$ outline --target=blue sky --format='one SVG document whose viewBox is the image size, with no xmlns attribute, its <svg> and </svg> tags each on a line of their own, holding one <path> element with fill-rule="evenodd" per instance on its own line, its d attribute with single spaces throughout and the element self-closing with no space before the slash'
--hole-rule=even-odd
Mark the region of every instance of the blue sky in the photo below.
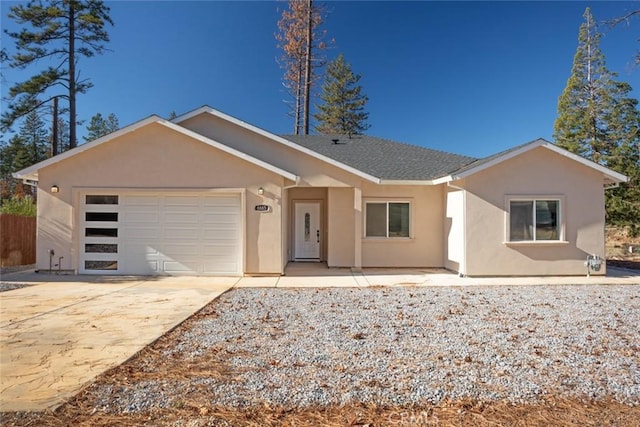
<svg viewBox="0 0 640 427">
<path fill-rule="evenodd" d="M 324 27 L 334 43 L 327 52 L 329 59 L 343 53 L 355 72 L 362 75 L 361 83 L 367 95 L 370 127 L 368 134 L 457 153 L 480 157 L 541 137 L 552 139 L 558 98 L 569 76 L 584 8 L 590 6 L 596 20 L 606 20 L 640 8 L 640 1 L 608 2 L 505 2 L 384 2 L 342 1 L 324 3 L 330 13 Z M 109 29 L 111 40 L 105 55 L 80 60 L 81 75 L 90 77 L 95 87 L 78 99 L 79 118 L 87 121 L 77 129 L 82 136 L 91 115 L 115 113 L 123 126 L 153 114 L 168 116 L 171 111 L 181 114 L 206 104 L 274 133 L 291 133 L 293 124 L 283 100 L 287 97 L 282 85 L 283 71 L 275 60 L 281 53 L 276 44 L 277 22 L 286 3 L 267 1 L 246 2 L 190 1 L 107 1 L 115 26 Z M 633 68 L 633 60 L 640 47 L 640 18 L 611 30 L 605 27 L 601 44 L 609 69 L 618 73 L 618 79 L 629 82 L 634 88 L 633 96 L 640 99 L 640 68 Z M 31 75 L 30 71 L 3 70 L 2 95 L 6 95 L 7 87 Z M 15 25 L 6 18 L 9 7 L 17 2 L 2 1 L 2 27 L 11 29 Z M 1 44 L 11 50 L 12 44 L 3 34 Z"/>
</svg>

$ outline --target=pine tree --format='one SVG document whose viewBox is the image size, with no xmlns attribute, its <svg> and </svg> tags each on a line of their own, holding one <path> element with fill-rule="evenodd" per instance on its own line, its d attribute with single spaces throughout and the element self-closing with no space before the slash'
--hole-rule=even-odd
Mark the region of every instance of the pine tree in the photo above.
<svg viewBox="0 0 640 427">
<path fill-rule="evenodd" d="M 640 112 L 638 108 L 638 101 L 627 96 L 632 90 L 628 83 L 616 83 L 612 106 L 607 119 L 609 126 L 608 138 L 615 143 L 606 157 L 606 166 L 626 175 L 629 179 L 628 183 L 622 184 L 618 187 L 607 191 L 606 196 L 607 217 L 611 223 L 619 225 L 627 225 L 632 227 L 632 233 L 636 235 L 640 234 Z"/>
<path fill-rule="evenodd" d="M 310 102 L 313 87 L 317 79 L 317 69 L 324 66 L 324 60 L 320 53 L 327 47 L 323 39 L 326 34 L 319 29 L 324 20 L 326 14 L 323 8 L 317 5 L 311 0 L 289 0 L 288 9 L 283 11 L 282 17 L 278 23 L 279 33 L 275 34 L 279 49 L 283 49 L 283 54 L 280 60 L 281 65 L 285 70 L 283 81 L 285 87 L 293 100 L 290 114 L 294 119 L 294 134 L 308 134 L 310 125 Z"/>
<path fill-rule="evenodd" d="M 358 85 L 361 76 L 353 73 L 350 64 L 344 61 L 344 57 L 341 53 L 336 59 L 327 65 L 325 77 L 320 98 L 324 102 L 317 106 L 318 113 L 313 116 L 318 122 L 316 129 L 319 133 L 353 135 L 361 134 L 370 127 L 367 123 L 368 113 L 364 110 L 369 97 L 362 94 L 362 86 Z"/>
<path fill-rule="evenodd" d="M 119 129 L 119 125 L 117 117 L 113 113 L 109 114 L 106 119 L 100 114 L 102 113 L 98 113 L 92 117 L 88 126 L 87 127 L 88 135 L 84 137 L 86 143 L 87 142 L 92 141 Z"/>
<path fill-rule="evenodd" d="M 48 157 L 48 136 L 35 112 L 31 112 L 26 118 L 23 125 L 17 134 L 12 136 L 10 140 L 0 146 L 0 199 L 10 198 L 15 195 L 20 183 L 21 182 L 13 178 L 12 174 L 20 170 L 28 167 Z"/>
<path fill-rule="evenodd" d="M 27 3 L 11 6 L 8 17 L 25 26 L 18 32 L 7 32 L 15 41 L 16 53 L 12 55 L 9 64 L 12 68 L 25 69 L 44 60 L 50 61 L 52 65 L 28 79 L 15 85 L 9 89 L 10 102 L 7 110 L 2 117 L 2 127 L 5 131 L 19 118 L 55 97 L 64 97 L 68 101 L 70 149 L 77 145 L 76 130 L 77 121 L 76 100 L 77 93 L 84 93 L 93 85 L 86 79 L 81 79 L 76 68 L 79 57 L 91 57 L 104 51 L 104 43 L 110 41 L 104 26 L 113 23 L 108 14 L 110 9 L 100 0 L 35 0 Z M 49 98 L 43 101 L 39 97 Z M 60 85 L 64 90 L 57 89 Z"/>
<path fill-rule="evenodd" d="M 631 86 L 627 83 L 615 81 L 616 74 L 607 69 L 604 56 L 599 47 L 600 33 L 588 7 L 584 14 L 585 22 L 580 26 L 577 51 L 574 57 L 571 75 L 558 103 L 558 115 L 554 127 L 554 137 L 558 145 L 595 162 L 613 169 L 630 177 L 630 182 L 623 184 L 618 188 L 606 192 L 606 210 L 608 222 L 615 224 L 640 224 L 640 166 L 639 157 L 640 127 L 640 114 L 637 108 L 638 101 L 629 97 Z"/>
<path fill-rule="evenodd" d="M 18 134 L 14 136 L 0 147 L 0 178 L 4 181 L 10 181 L 12 178 L 12 173 L 31 165 L 28 159 L 29 155 L 29 148 L 25 140 Z"/>
<path fill-rule="evenodd" d="M 26 161 L 28 164 L 24 167 L 40 162 L 48 157 L 49 147 L 49 133 L 45 128 L 45 124 L 41 119 L 37 111 L 33 110 L 26 115 L 22 126 L 19 132 L 20 137 L 24 142 L 27 148 L 27 156 Z"/>
<path fill-rule="evenodd" d="M 73 148 L 69 146 L 70 136 L 70 127 L 68 122 L 61 117 L 58 117 L 57 124 L 57 135 L 59 143 L 59 152 L 61 153 L 68 150 Z"/>
</svg>

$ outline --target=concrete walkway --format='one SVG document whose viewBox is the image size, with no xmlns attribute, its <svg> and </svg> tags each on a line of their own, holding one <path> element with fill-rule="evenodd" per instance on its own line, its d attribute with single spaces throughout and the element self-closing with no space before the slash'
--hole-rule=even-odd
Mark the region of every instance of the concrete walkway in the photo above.
<svg viewBox="0 0 640 427">
<path fill-rule="evenodd" d="M 6 275 L 2 282 L 30 283 L 38 285 L 0 293 L 0 411 L 25 411 L 53 409 L 74 395 L 86 384 L 105 371 L 124 362 L 140 350 L 183 321 L 222 293 L 234 286 L 239 278 L 108 278 L 104 277 L 36 275 L 32 274 Z"/>
<path fill-rule="evenodd" d="M 378 286 L 485 286 L 504 285 L 508 286 L 529 285 L 569 285 L 592 284 L 640 284 L 640 271 L 608 267 L 606 276 L 558 276 L 536 277 L 461 277 L 447 270 L 439 269 L 400 268 L 396 269 L 386 268 L 365 268 L 360 271 L 353 271 L 348 268 L 329 268 L 323 263 L 289 263 L 285 271 L 285 275 L 277 277 L 242 277 L 235 287 L 355 287 Z"/>
<path fill-rule="evenodd" d="M 380 286 L 451 286 L 625 284 L 640 285 L 640 276 L 637 271 L 609 268 L 606 276 L 475 278 L 461 278 L 445 270 L 435 269 L 365 269 L 359 272 L 341 268 L 329 268 L 319 263 L 292 263 L 287 266 L 285 277 L 213 277 L 126 277 L 50 275 L 27 272 L 3 275 L 2 282 L 37 285 L 0 293 L 0 411 L 54 409 L 103 372 L 122 363 L 231 287 L 357 287 Z"/>
</svg>

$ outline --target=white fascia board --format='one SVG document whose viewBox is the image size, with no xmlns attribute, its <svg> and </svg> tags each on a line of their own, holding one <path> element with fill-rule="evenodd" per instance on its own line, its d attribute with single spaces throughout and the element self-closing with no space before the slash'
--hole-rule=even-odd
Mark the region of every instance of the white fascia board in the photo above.
<svg viewBox="0 0 640 427">
<path fill-rule="evenodd" d="M 437 185 L 442 184 L 449 183 L 454 180 L 452 176 L 450 175 L 449 175 L 435 179 L 432 181 L 433 185 Z"/>
<path fill-rule="evenodd" d="M 379 183 L 381 185 L 405 185 L 410 186 L 414 185 L 425 186 L 430 186 L 434 185 L 434 180 L 389 180 L 381 179 Z"/>
<path fill-rule="evenodd" d="M 591 161 L 584 158 L 566 150 L 549 143 L 545 143 L 544 147 L 549 149 L 561 155 L 576 161 L 584 165 L 603 173 L 608 180 L 608 182 L 617 183 L 628 182 L 628 177 L 615 171 Z"/>
<path fill-rule="evenodd" d="M 155 114 L 144 119 L 122 128 L 109 134 L 97 139 L 78 146 L 72 149 L 40 162 L 22 170 L 13 173 L 12 176 L 17 179 L 38 181 L 38 171 L 41 169 L 86 151 L 105 142 L 135 131 L 151 123 L 157 122 L 162 119 Z"/>
<path fill-rule="evenodd" d="M 164 126 L 175 131 L 183 134 L 189 137 L 200 141 L 221 151 L 222 151 L 272 172 L 294 182 L 298 183 L 300 179 L 297 175 L 288 171 L 282 169 L 244 153 L 230 147 L 217 141 L 211 139 L 181 126 L 163 119 L 158 122 Z"/>
<path fill-rule="evenodd" d="M 286 139 L 231 116 L 214 109 L 208 106 L 204 106 L 182 115 L 172 120 L 172 123 L 179 123 L 204 113 L 207 113 L 217 117 L 272 140 L 317 159 L 353 174 L 373 183 L 379 184 L 382 181 L 376 177 L 349 166 L 292 142 Z"/>
</svg>

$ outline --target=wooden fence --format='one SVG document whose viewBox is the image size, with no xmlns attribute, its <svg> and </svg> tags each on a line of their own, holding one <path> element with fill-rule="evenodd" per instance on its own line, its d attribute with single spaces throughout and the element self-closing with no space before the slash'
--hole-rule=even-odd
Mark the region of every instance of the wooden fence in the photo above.
<svg viewBox="0 0 640 427">
<path fill-rule="evenodd" d="M 0 259 L 1 267 L 7 267 L 34 264 L 36 256 L 36 218 L 5 214 L 0 214 Z"/>
</svg>

